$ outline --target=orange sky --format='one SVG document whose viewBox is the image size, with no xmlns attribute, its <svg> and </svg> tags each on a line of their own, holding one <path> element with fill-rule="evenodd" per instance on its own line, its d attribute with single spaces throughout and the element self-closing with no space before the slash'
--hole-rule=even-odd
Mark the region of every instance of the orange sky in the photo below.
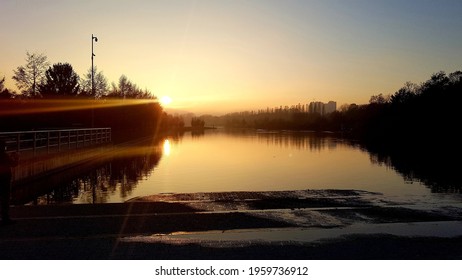
<svg viewBox="0 0 462 280">
<path fill-rule="evenodd" d="M 274 1 L 270 0 L 238 1 L 86 1 L 25 1 L 2 0 L 0 4 L 2 33 L 0 77 L 5 76 L 7 87 L 15 89 L 12 70 L 25 62 L 26 51 L 46 53 L 51 63 L 66 62 L 72 64 L 78 75 L 83 76 L 91 66 L 91 33 L 100 39 L 94 44 L 95 64 L 112 83 L 124 74 L 140 87 L 150 89 L 157 97 L 168 96 L 173 100 L 169 107 L 199 113 L 220 113 L 321 101 L 335 100 L 340 105 L 346 103 L 367 103 L 371 95 L 393 93 L 407 81 L 419 83 L 429 78 L 432 73 L 442 70 L 449 73 L 461 69 L 462 59 L 460 52 L 462 48 L 462 3 L 458 1 Z"/>
</svg>

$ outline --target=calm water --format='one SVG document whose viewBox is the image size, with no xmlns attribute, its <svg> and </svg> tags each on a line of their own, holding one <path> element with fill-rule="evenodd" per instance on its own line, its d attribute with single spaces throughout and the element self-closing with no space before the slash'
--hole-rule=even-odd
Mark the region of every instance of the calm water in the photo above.
<svg viewBox="0 0 462 280">
<path fill-rule="evenodd" d="M 222 130 L 212 130 L 200 135 L 194 135 L 187 133 L 180 137 L 163 139 L 155 142 L 149 142 L 133 147 L 116 150 L 114 157 L 110 160 L 82 171 L 80 175 L 69 181 L 58 183 L 52 190 L 40 195 L 33 203 L 41 204 L 52 203 L 92 203 L 123 202 L 133 198 L 162 193 L 203 192 L 226 191 L 261 191 L 311 189 L 356 189 L 383 193 L 386 197 L 403 200 L 410 198 L 441 202 L 447 200 L 460 200 L 460 193 L 435 193 L 418 178 L 403 177 L 387 160 L 382 160 L 356 145 L 327 135 L 322 137 L 310 133 L 268 132 L 263 133 L 253 132 L 226 132 Z"/>
</svg>

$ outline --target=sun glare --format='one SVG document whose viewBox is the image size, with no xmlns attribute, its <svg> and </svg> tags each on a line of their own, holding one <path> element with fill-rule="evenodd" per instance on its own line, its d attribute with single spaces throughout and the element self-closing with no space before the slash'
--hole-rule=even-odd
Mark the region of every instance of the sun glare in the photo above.
<svg viewBox="0 0 462 280">
<path fill-rule="evenodd" d="M 165 139 L 163 145 L 163 154 L 167 156 L 169 156 L 171 151 L 171 147 L 170 142 L 168 139 Z"/>
<path fill-rule="evenodd" d="M 172 101 L 172 98 L 168 96 L 164 96 L 160 98 L 160 103 L 165 106 L 165 105 L 169 105 Z"/>
</svg>

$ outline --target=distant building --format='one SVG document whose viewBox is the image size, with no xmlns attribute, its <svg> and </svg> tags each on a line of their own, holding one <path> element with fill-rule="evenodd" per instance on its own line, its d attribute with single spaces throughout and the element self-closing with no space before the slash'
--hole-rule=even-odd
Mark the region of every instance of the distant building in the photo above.
<svg viewBox="0 0 462 280">
<path fill-rule="evenodd" d="M 324 105 L 324 110 L 325 112 L 323 113 L 328 114 L 336 111 L 336 102 L 332 101 L 329 101 L 328 103 Z"/>
<path fill-rule="evenodd" d="M 311 113 L 318 113 L 321 115 L 323 115 L 331 113 L 335 111 L 336 111 L 336 102 L 332 101 L 329 101 L 327 104 L 322 102 L 309 102 L 311 103 L 307 106 L 308 108 L 308 112 Z"/>
<path fill-rule="evenodd" d="M 320 102 L 311 102 L 308 107 L 309 108 L 308 112 L 311 113 L 318 113 L 322 115 L 324 114 L 324 103 Z"/>
</svg>

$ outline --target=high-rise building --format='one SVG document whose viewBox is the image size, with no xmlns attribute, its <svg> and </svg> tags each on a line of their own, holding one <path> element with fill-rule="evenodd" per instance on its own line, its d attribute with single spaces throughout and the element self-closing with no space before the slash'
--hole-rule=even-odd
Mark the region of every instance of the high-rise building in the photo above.
<svg viewBox="0 0 462 280">
<path fill-rule="evenodd" d="M 309 107 L 309 112 L 312 113 L 318 113 L 322 115 L 324 114 L 324 103 L 320 102 L 310 102 Z"/>
<path fill-rule="evenodd" d="M 332 113 L 332 112 L 336 111 L 336 102 L 332 101 L 329 101 L 328 103 L 324 105 L 324 114 Z"/>
<path fill-rule="evenodd" d="M 330 101 L 326 104 L 322 102 L 310 102 L 310 104 L 308 106 L 308 112 L 311 113 L 319 113 L 320 115 L 324 115 L 336 111 L 336 102 L 332 101 Z"/>
</svg>

